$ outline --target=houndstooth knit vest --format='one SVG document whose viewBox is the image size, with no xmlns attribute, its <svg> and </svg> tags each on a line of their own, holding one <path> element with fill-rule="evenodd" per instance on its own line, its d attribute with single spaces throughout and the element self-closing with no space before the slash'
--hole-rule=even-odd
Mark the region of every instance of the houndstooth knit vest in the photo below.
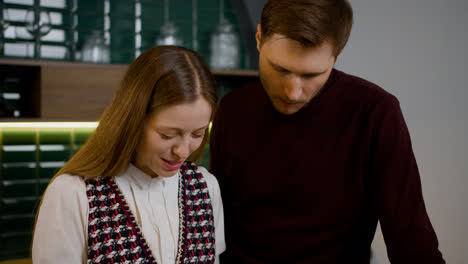
<svg viewBox="0 0 468 264">
<path fill-rule="evenodd" d="M 86 180 L 86 187 L 89 206 L 88 231 L 88 264 L 95 263 L 156 263 L 151 251 L 121 191 L 113 179 L 99 179 L 97 180 Z M 179 186 L 179 234 L 178 251 L 176 263 L 213 264 L 215 259 L 215 236 L 213 211 L 206 181 L 194 163 L 185 162 L 180 169 Z"/>
</svg>

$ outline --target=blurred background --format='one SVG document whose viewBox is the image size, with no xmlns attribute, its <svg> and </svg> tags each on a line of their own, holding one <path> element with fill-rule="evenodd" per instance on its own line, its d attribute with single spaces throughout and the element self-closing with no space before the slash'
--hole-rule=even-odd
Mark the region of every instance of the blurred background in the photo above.
<svg viewBox="0 0 468 264">
<path fill-rule="evenodd" d="M 427 211 L 438 237 L 441 251 L 447 263 L 458 264 L 468 263 L 468 202 L 468 139 L 468 103 L 468 53 L 466 49 L 468 45 L 468 2 L 461 0 L 438 1 L 434 0 L 350 0 L 355 16 L 355 24 L 349 41 L 337 63 L 336 67 L 346 72 L 357 75 L 376 83 L 398 98 L 412 138 L 413 148 L 421 175 L 422 187 Z M 377 263 L 389 263 L 380 230 L 376 235 L 373 245 Z"/>
<path fill-rule="evenodd" d="M 0 263 L 30 263 L 29 252 L 35 209 L 44 189 L 52 176 L 85 141 L 95 128 L 98 117 L 109 102 L 128 64 L 146 49 L 161 44 L 186 46 L 200 52 L 212 69 L 221 96 L 257 78 L 258 57 L 254 37 L 264 0 L 0 0 L 0 156 Z M 372 81 L 399 98 L 412 139 L 413 147 L 420 171 L 426 207 L 439 239 L 441 251 L 448 263 L 468 263 L 467 232 L 468 213 L 467 196 L 468 176 L 467 141 L 465 137 L 468 128 L 467 51 L 468 4 L 461 0 L 350 0 L 355 13 L 355 24 L 348 44 L 337 63 L 336 68 Z M 372 246 L 374 255 L 372 263 L 389 263 L 382 234 L 379 230 Z M 209 154 L 207 148 L 201 165 L 207 166 Z"/>
</svg>

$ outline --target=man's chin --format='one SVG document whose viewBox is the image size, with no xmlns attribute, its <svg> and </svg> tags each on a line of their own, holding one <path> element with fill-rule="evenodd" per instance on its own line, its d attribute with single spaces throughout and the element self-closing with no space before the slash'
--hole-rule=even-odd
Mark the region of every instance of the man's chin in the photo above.
<svg viewBox="0 0 468 264">
<path fill-rule="evenodd" d="M 285 115 L 291 115 L 296 113 L 301 110 L 304 105 L 303 104 L 299 104 L 287 105 L 282 103 L 278 103 L 278 102 L 274 104 L 275 109 L 279 112 Z"/>
<path fill-rule="evenodd" d="M 286 112 L 282 112 L 282 114 L 287 115 L 292 115 L 297 113 L 297 111 L 298 113 L 300 109 L 298 109 L 298 110 Z"/>
</svg>

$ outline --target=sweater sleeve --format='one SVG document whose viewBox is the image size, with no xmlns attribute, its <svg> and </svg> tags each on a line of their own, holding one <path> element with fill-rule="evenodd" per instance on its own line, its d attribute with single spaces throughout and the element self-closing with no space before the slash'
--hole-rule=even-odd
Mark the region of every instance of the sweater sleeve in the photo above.
<svg viewBox="0 0 468 264">
<path fill-rule="evenodd" d="M 379 219 L 387 249 L 388 257 L 392 263 L 445 263 L 439 250 L 437 238 L 426 211 L 422 193 L 420 176 L 412 149 L 410 136 L 398 101 L 395 97 L 391 96 L 376 105 L 370 120 L 374 124 L 371 151 L 371 157 L 369 169 L 372 202 Z"/>
</svg>

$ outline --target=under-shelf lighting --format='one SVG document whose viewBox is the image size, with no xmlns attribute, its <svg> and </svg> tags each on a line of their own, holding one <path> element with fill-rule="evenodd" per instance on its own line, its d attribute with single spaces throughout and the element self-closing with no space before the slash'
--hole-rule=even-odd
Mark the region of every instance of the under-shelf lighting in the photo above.
<svg viewBox="0 0 468 264">
<path fill-rule="evenodd" d="M 0 128 L 96 128 L 98 124 L 98 122 L 0 122 Z"/>
</svg>

